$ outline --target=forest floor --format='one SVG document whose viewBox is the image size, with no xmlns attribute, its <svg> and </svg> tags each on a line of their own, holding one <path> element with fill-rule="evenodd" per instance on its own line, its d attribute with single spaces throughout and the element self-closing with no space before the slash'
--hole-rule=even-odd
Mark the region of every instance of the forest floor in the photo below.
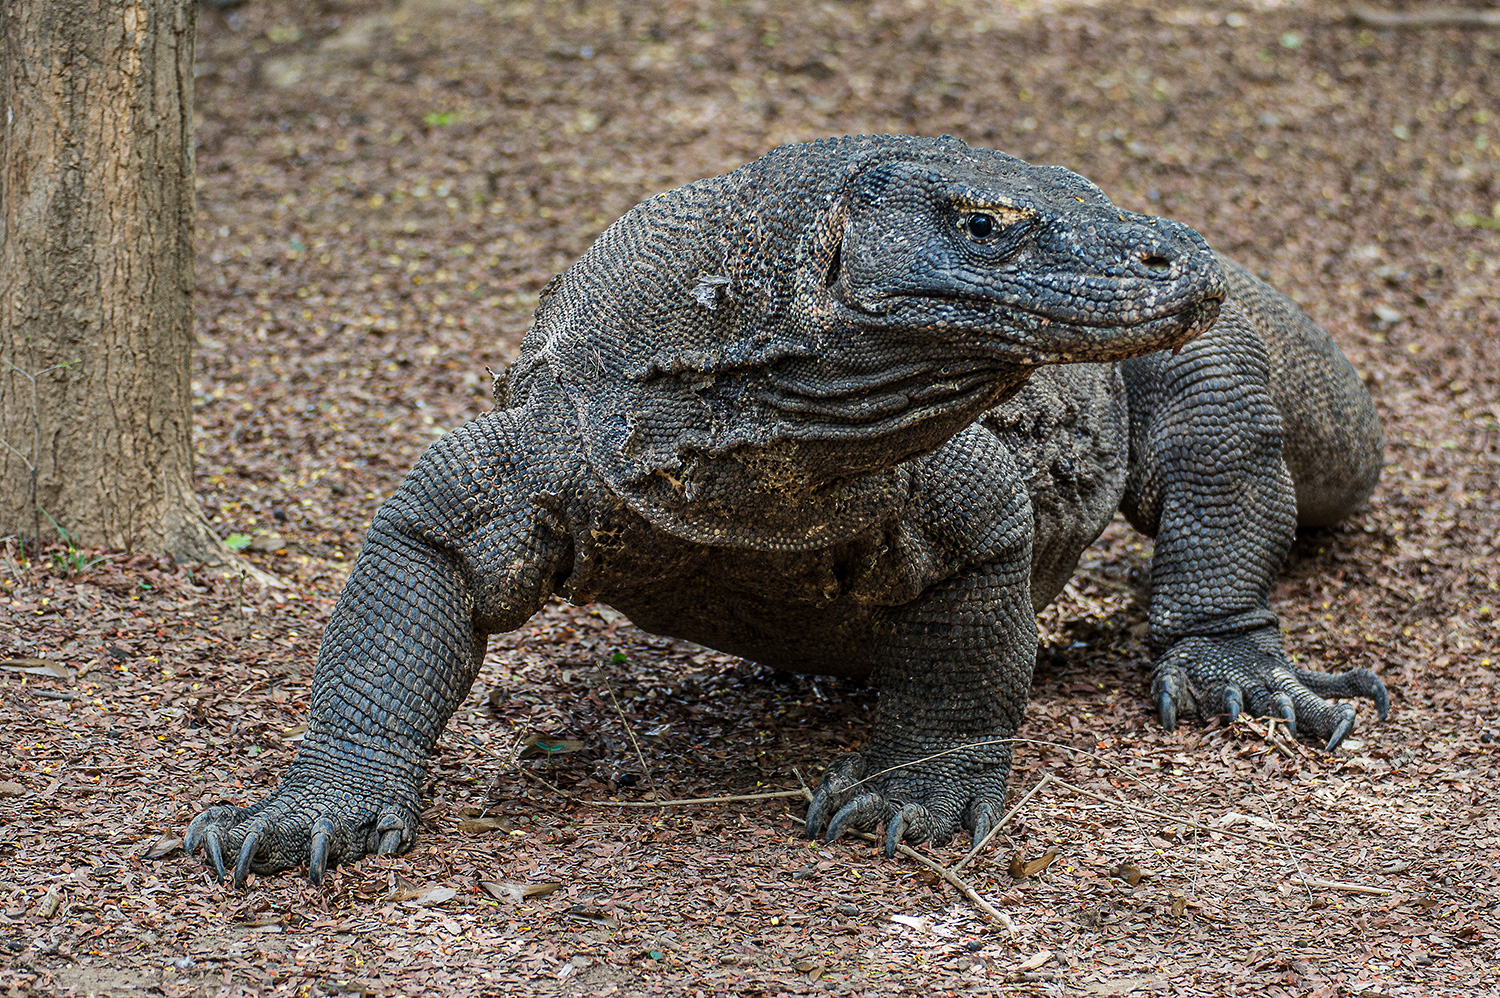
<svg viewBox="0 0 1500 998">
<path fill-rule="evenodd" d="M 914 994 L 1443 996 L 1500 993 L 1500 717 L 1500 557 L 1500 30 L 1371 28 L 1337 4 L 1251 0 L 753 2 L 648 0 L 628 5 L 458 0 L 255 0 L 199 15 L 198 351 L 194 367 L 199 497 L 216 526 L 289 587 L 263 590 L 148 556 L 54 548 L 28 563 L 10 543 L 0 555 L 0 995 Z M 629 206 L 656 191 L 732 168 L 785 141 L 856 132 L 944 133 L 1085 173 L 1125 207 L 1182 219 L 1292 296 L 1334 333 L 1371 386 L 1387 430 L 1389 467 L 1372 505 L 1338 528 L 1302 535 L 1274 598 L 1296 658 L 1320 669 L 1374 668 L 1392 692 L 1388 722 L 1361 703 L 1356 734 L 1331 754 L 1245 721 L 1160 729 L 1148 705 L 1141 582 L 1150 545 L 1116 523 L 1043 621 L 1044 646 L 1012 781 L 1012 801 L 1042 785 L 962 876 L 1010 921 L 1000 926 L 925 868 L 860 841 L 807 842 L 797 797 L 658 807 L 647 801 L 795 791 L 865 736 L 874 692 L 855 683 L 781 675 L 715 652 L 642 634 L 609 608 L 556 605 L 493 644 L 483 672 L 433 758 L 419 842 L 408 856 L 363 859 L 313 889 L 299 870 L 228 890 L 179 847 L 186 822 L 206 805 L 267 794 L 297 749 L 319 635 L 373 513 L 428 442 L 489 406 L 490 377 L 512 358 L 541 288 Z M 919 850 L 952 867 L 968 843 Z"/>
</svg>

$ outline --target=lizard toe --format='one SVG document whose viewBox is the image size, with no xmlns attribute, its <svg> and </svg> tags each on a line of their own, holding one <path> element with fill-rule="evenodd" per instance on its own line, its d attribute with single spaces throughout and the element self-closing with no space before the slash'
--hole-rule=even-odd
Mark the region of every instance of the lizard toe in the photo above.
<svg viewBox="0 0 1500 998">
<path fill-rule="evenodd" d="M 408 847 L 415 836 L 415 827 L 410 827 L 402 814 L 393 810 L 386 810 L 375 824 L 372 834 L 372 852 L 383 855 L 404 851 L 404 847 Z"/>
<path fill-rule="evenodd" d="M 824 842 L 834 842 L 851 828 L 858 830 L 868 830 L 874 828 L 885 814 L 886 803 L 883 796 L 875 793 L 864 793 L 845 804 L 829 822 Z"/>
<path fill-rule="evenodd" d="M 885 844 L 885 856 L 894 857 L 898 844 L 908 839 L 914 843 L 924 841 L 929 837 L 928 830 L 932 823 L 932 817 L 924 806 L 917 804 L 906 804 L 887 821 Z"/>
<path fill-rule="evenodd" d="M 810 803 L 805 826 L 807 836 L 811 839 L 816 839 L 826 826 L 830 826 L 830 819 L 842 812 L 865 771 L 864 760 L 856 753 L 851 753 L 840 758 L 830 765 L 819 783 Z"/>
</svg>

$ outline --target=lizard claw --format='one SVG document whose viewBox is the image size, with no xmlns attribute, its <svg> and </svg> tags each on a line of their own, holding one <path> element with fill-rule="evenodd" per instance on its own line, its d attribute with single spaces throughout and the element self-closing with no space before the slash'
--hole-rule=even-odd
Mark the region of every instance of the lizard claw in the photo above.
<svg viewBox="0 0 1500 998">
<path fill-rule="evenodd" d="M 309 879 L 314 886 L 320 886 L 324 881 L 329 864 L 330 845 L 335 832 L 333 822 L 326 815 L 314 821 L 310 834 Z"/>
<path fill-rule="evenodd" d="M 1282 719 L 1285 723 L 1289 736 L 1295 739 L 1297 734 L 1297 715 L 1296 706 L 1290 694 L 1285 692 L 1278 692 L 1275 696 L 1275 707 L 1270 716 L 1276 716 Z"/>
<path fill-rule="evenodd" d="M 1341 709 L 1342 716 L 1336 725 L 1325 746 L 1325 750 L 1332 751 L 1353 731 L 1356 711 L 1352 705 L 1342 704 Z"/>
<path fill-rule="evenodd" d="M 1165 689 L 1161 689 L 1158 694 L 1158 711 L 1161 725 L 1168 732 L 1174 731 L 1176 726 L 1177 714 L 1175 702 L 1172 693 Z"/>
<path fill-rule="evenodd" d="M 924 768 L 922 764 L 884 767 L 874 777 L 860 778 L 873 765 L 854 753 L 838 760 L 825 772 L 808 810 L 807 834 L 815 838 L 826 822 L 825 842 L 833 842 L 850 829 L 874 831 L 884 823 L 883 845 L 886 856 L 893 856 L 899 843 L 932 842 L 939 845 L 949 842 L 960 827 L 973 831 L 976 843 L 989 834 L 1002 812 L 1009 766 L 1009 744 L 994 747 L 986 741 L 983 749 L 974 750 L 966 766 Z"/>
<path fill-rule="evenodd" d="M 226 874 L 226 869 L 222 853 L 222 847 L 219 830 L 211 827 L 203 836 L 203 844 L 209 860 L 215 872 L 215 882 L 222 883 Z"/>
<path fill-rule="evenodd" d="M 1223 693 L 1224 707 L 1224 712 L 1230 722 L 1235 721 L 1244 709 L 1243 693 L 1237 685 L 1229 683 Z"/>
<path fill-rule="evenodd" d="M 842 757 L 831 764 L 820 781 L 810 804 L 806 821 L 806 833 L 810 839 L 816 839 L 826 824 L 831 832 L 824 841 L 832 841 L 833 822 L 847 810 L 848 795 L 858 784 L 864 773 L 863 759 L 855 753 Z"/>
<path fill-rule="evenodd" d="M 901 842 L 907 827 L 908 819 L 916 805 L 908 804 L 899 811 L 887 822 L 884 853 L 889 858 L 895 855 L 897 845 Z"/>
<path fill-rule="evenodd" d="M 245 835 L 242 843 L 234 869 L 233 884 L 236 889 L 241 889 L 245 886 L 253 859 L 260 843 L 261 831 L 259 827 L 253 826 Z"/>
<path fill-rule="evenodd" d="M 977 845 L 984 842 L 998 823 L 1002 811 L 992 800 L 972 803 L 963 824 L 971 828 L 973 842 Z"/>
<path fill-rule="evenodd" d="M 389 789 L 389 782 L 378 791 L 363 791 L 354 785 L 333 790 L 319 787 L 294 772 L 268 799 L 250 807 L 224 805 L 212 806 L 193 819 L 184 837 L 184 849 L 190 854 L 202 848 L 221 883 L 225 878 L 225 855 L 234 853 L 233 886 L 242 890 L 251 872 L 266 875 L 307 862 L 309 880 L 320 885 L 333 865 L 355 861 L 368 852 L 393 853 L 409 847 L 415 837 L 418 813 L 416 787 Z M 408 789 L 411 796 L 397 795 L 401 789 Z"/>
</svg>

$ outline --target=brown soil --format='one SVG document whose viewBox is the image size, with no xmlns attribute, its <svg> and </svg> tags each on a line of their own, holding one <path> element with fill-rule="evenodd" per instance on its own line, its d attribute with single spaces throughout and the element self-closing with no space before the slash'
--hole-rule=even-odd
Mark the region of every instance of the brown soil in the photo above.
<svg viewBox="0 0 1500 998">
<path fill-rule="evenodd" d="M 293 584 L 280 592 L 244 587 L 148 557 L 65 552 L 0 570 L 0 712 L 8 746 L 0 770 L 0 988 L 5 995 L 895 994 L 1472 995 L 1499 991 L 1500 816 L 1495 795 L 1500 434 L 1500 31 L 1362 28 L 1335 6 L 1310 2 L 1060 3 L 895 2 L 597 4 L 408 0 L 404 3 L 254 1 L 200 17 L 198 494 L 222 533 L 254 536 L 250 558 Z M 435 759 L 420 843 L 409 856 L 360 861 L 314 891 L 296 871 L 229 892 L 172 841 L 205 804 L 264 795 L 294 754 L 319 633 L 375 507 L 434 436 L 488 407 L 489 374 L 512 356 L 541 286 L 630 205 L 655 191 L 733 167 L 784 141 L 858 131 L 945 133 L 1084 172 L 1126 207 L 1178 217 L 1287 291 L 1336 334 L 1370 383 L 1388 428 L 1390 466 L 1373 505 L 1344 526 L 1303 536 L 1276 596 L 1293 650 L 1309 665 L 1378 669 L 1393 693 L 1388 723 L 1362 704 L 1357 735 L 1334 754 L 1268 737 L 1252 723 L 1160 731 L 1145 697 L 1140 539 L 1116 525 L 1045 622 L 1047 640 L 1012 788 L 1022 794 L 1047 774 L 1118 804 L 1048 784 L 963 875 L 1015 924 L 999 930 L 932 873 L 861 843 L 807 843 L 797 799 L 640 810 L 609 802 L 792 790 L 863 736 L 873 693 L 848 683 L 776 675 L 715 653 L 643 635 L 608 609 L 555 607 L 501 640 Z M 1009 869 L 1056 849 L 1055 862 L 1021 881 Z M 569 750 L 540 760 L 517 750 L 538 738 Z M 484 883 L 549 886 L 521 900 Z M 923 851 L 951 865 L 960 846 Z M 488 832 L 460 821 L 503 818 Z"/>
</svg>

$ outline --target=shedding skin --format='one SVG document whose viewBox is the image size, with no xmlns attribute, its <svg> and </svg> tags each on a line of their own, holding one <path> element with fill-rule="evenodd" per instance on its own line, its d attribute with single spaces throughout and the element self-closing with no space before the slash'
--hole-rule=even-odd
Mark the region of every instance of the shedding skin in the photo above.
<svg viewBox="0 0 1500 998">
<path fill-rule="evenodd" d="M 184 845 L 232 883 L 305 863 L 314 884 L 340 863 L 410 849 L 417 836 L 426 761 L 483 663 L 488 635 L 518 628 L 552 596 L 611 604 L 640 626 L 793 671 L 869 677 L 882 689 L 867 740 L 828 766 L 807 811 L 810 837 L 884 828 L 883 847 L 989 833 L 1003 813 L 1014 735 L 1026 709 L 1037 642 L 1035 612 L 1052 600 L 1117 509 L 1153 538 L 1150 700 L 1168 730 L 1186 716 L 1268 714 L 1331 748 L 1351 733 L 1359 699 L 1390 708 L 1381 679 L 1364 669 L 1324 674 L 1291 663 L 1268 594 L 1299 524 L 1329 524 L 1355 511 L 1376 485 L 1384 446 L 1368 394 L 1334 343 L 1295 306 L 1177 223 L 1120 210 L 1082 176 L 945 139 L 865 136 L 786 146 L 739 169 L 646 200 L 608 229 L 574 266 L 548 285 L 518 359 L 496 386 L 496 407 L 436 441 L 379 511 L 320 643 L 308 731 L 282 784 L 251 806 L 215 805 L 190 822 Z"/>
</svg>

